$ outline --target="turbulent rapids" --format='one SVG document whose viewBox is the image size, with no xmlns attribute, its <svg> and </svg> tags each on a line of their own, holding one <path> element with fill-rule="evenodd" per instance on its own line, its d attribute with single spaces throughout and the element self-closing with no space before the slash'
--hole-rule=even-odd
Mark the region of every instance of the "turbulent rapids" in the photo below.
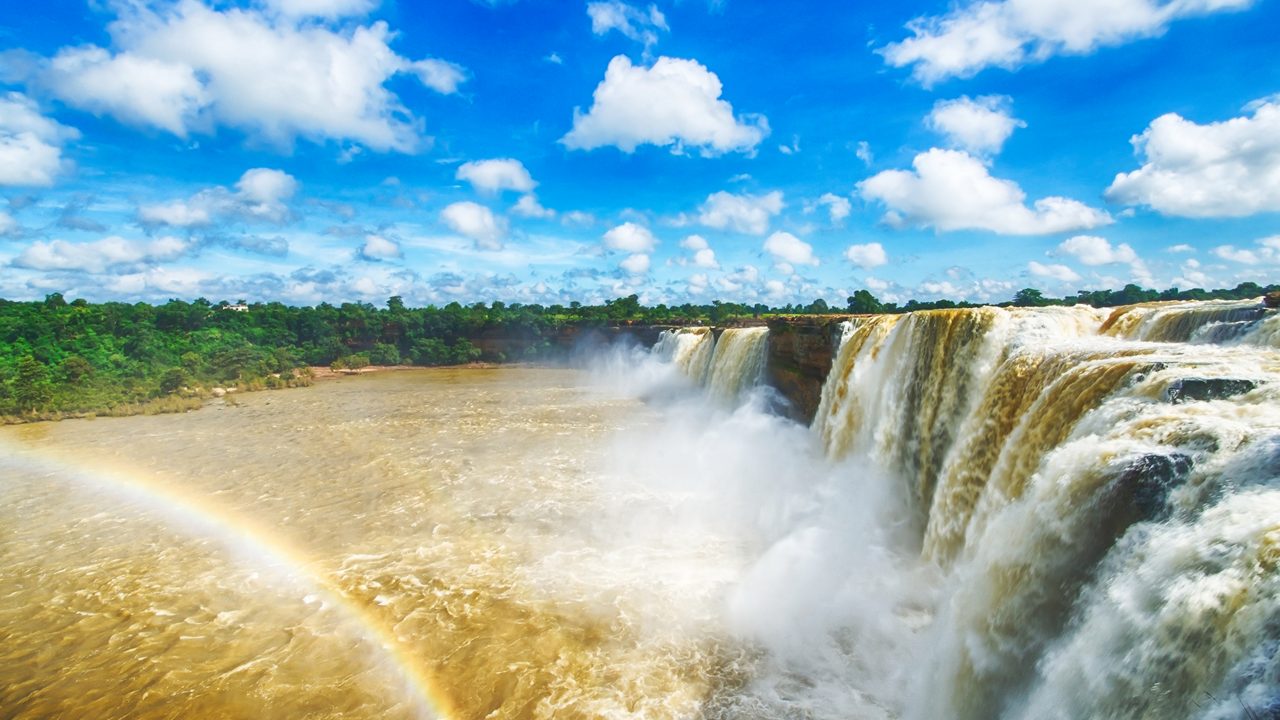
<svg viewBox="0 0 1280 720">
<path fill-rule="evenodd" d="M 105 419 L 4 428 L 0 442 L 0 717 L 259 717 L 857 719 L 1280 718 L 1280 314 L 1253 302 L 1152 304 L 1102 311 L 1089 308 L 977 309 L 852 318 L 844 323 L 814 422 L 806 428 L 774 412 L 784 401 L 767 385 L 770 335 L 766 327 L 667 330 L 653 349 L 614 347 L 580 370 L 544 368 L 406 372 L 248 397 L 179 417 Z"/>
</svg>

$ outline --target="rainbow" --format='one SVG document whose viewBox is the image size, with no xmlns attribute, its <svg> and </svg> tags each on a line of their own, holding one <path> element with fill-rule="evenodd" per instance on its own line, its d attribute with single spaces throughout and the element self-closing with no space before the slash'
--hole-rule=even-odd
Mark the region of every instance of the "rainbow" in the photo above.
<svg viewBox="0 0 1280 720">
<path fill-rule="evenodd" d="M 213 498 L 184 491 L 138 471 L 112 467 L 96 459 L 91 462 L 52 454 L 31 446 L 13 443 L 0 438 L 0 466 L 17 467 L 77 482 L 148 506 L 170 520 L 170 524 L 176 532 L 215 539 L 235 555 L 286 570 L 310 587 L 326 606 L 336 608 L 343 620 L 352 622 L 360 630 L 363 640 L 377 648 L 395 669 L 416 717 L 422 720 L 445 720 L 456 715 L 446 697 L 433 689 L 432 674 L 420 659 L 411 654 L 382 620 L 350 599 L 330 580 L 311 569 L 315 564 L 284 538 L 217 503 Z"/>
</svg>

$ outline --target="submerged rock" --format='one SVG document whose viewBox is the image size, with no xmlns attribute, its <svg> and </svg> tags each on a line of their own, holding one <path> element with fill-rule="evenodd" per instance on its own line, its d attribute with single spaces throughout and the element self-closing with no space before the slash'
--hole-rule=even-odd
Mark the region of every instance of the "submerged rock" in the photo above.
<svg viewBox="0 0 1280 720">
<path fill-rule="evenodd" d="M 1169 385 L 1164 392 L 1164 400 L 1176 404 L 1183 402 L 1223 399 L 1246 393 L 1258 387 L 1258 381 L 1236 378 L 1193 378 L 1180 378 Z"/>
</svg>

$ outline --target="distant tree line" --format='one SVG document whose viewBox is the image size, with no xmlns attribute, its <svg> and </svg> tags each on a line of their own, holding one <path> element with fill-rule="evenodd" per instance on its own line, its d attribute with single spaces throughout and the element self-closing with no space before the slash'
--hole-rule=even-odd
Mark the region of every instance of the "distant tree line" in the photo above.
<svg viewBox="0 0 1280 720">
<path fill-rule="evenodd" d="M 643 306 L 635 294 L 598 305 L 549 305 L 494 302 L 408 308 L 400 297 L 390 297 L 383 309 L 365 302 L 297 308 L 279 303 L 241 303 L 171 300 L 164 304 L 70 301 L 55 292 L 41 301 L 0 301 L 0 416 L 14 417 L 53 412 L 73 413 L 92 412 L 192 393 L 215 386 L 274 387 L 307 382 L 306 366 L 360 367 L 371 365 L 445 365 L 481 361 L 541 360 L 553 352 L 553 340 L 566 328 L 584 329 L 623 325 L 717 324 L 781 314 L 882 313 L 972 307 L 971 303 L 944 300 L 883 303 L 866 290 L 857 290 L 841 308 L 820 299 L 806 305 L 771 306 L 715 301 L 711 303 Z M 1131 284 L 1118 291 L 1081 291 L 1074 296 L 1050 299 L 1034 288 L 1021 289 L 1007 305 L 1034 306 L 1086 304 L 1103 307 L 1158 300 L 1243 299 L 1280 291 L 1280 286 L 1243 283 L 1231 290 L 1149 290 Z M 519 348 L 512 356 L 482 349 L 491 338 L 506 338 L 506 348 Z"/>
</svg>

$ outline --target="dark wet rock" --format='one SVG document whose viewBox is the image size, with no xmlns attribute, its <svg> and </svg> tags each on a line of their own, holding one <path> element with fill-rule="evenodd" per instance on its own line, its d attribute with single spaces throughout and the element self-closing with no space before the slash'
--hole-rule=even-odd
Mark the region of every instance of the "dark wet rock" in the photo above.
<svg viewBox="0 0 1280 720">
<path fill-rule="evenodd" d="M 1263 299 L 1264 305 L 1268 308 L 1280 308 L 1280 291 L 1279 291 L 1266 294 Z"/>
<path fill-rule="evenodd" d="M 846 317 L 820 316 L 775 317 L 768 321 L 769 335 L 766 377 L 768 383 L 789 401 L 789 415 L 800 423 L 810 424 L 820 403 L 822 388 L 831 369 L 840 340 L 841 323 Z"/>
<path fill-rule="evenodd" d="M 1246 393 L 1258 387 L 1258 381 L 1235 378 L 1179 378 L 1169 385 L 1164 392 L 1164 400 L 1176 404 L 1184 402 L 1223 399 Z"/>
<path fill-rule="evenodd" d="M 1190 456 L 1179 453 L 1167 454 L 1152 454 L 1141 456 L 1128 465 L 1117 479 L 1117 484 L 1122 491 L 1126 491 L 1136 520 L 1158 519 L 1167 512 L 1167 503 L 1170 493 L 1185 481 L 1193 468 L 1194 464 Z"/>
</svg>

